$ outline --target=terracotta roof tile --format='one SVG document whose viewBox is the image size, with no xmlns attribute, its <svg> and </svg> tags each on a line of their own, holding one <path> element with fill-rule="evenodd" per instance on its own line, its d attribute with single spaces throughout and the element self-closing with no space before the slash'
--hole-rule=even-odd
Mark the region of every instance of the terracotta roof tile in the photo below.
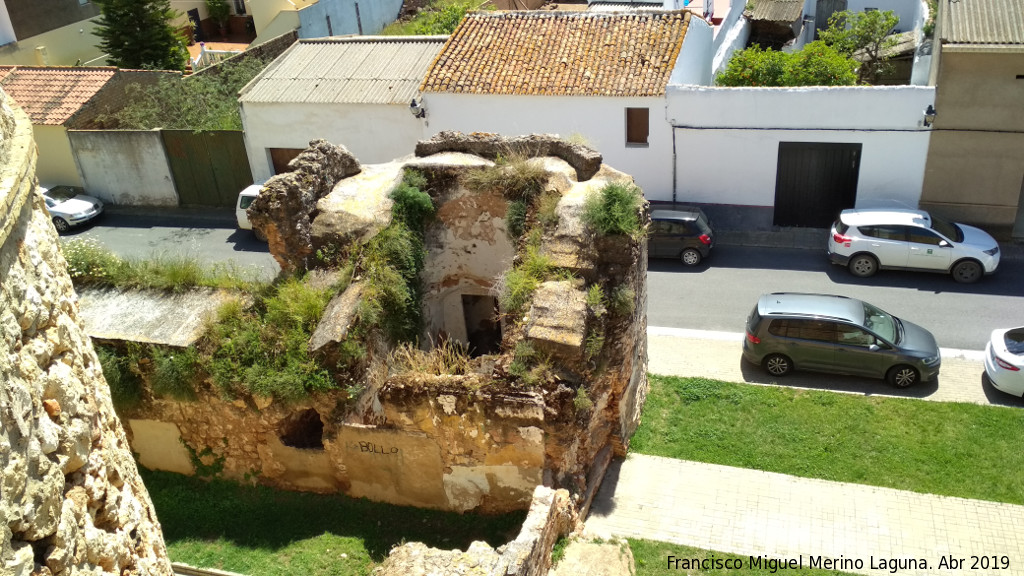
<svg viewBox="0 0 1024 576">
<path fill-rule="evenodd" d="M 99 91 L 117 72 L 117 68 L 101 68 L 27 67 L 17 66 L 0 80 L 0 86 L 29 116 L 34 125 L 62 125 Z"/>
<path fill-rule="evenodd" d="M 663 94 L 681 48 L 690 18 L 689 11 L 641 11 L 629 13 L 518 11 L 514 12 L 475 12 L 468 15 L 455 30 L 433 63 L 420 88 L 424 92 L 537 95 L 650 96 Z"/>
</svg>

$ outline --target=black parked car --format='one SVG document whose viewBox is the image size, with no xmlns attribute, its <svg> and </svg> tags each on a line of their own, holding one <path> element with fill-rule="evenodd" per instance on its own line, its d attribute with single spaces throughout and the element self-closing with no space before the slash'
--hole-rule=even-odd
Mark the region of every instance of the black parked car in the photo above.
<svg viewBox="0 0 1024 576">
<path fill-rule="evenodd" d="M 648 244 L 649 256 L 660 258 L 679 258 L 684 265 L 695 266 L 710 254 L 714 236 L 709 220 L 700 208 L 693 207 L 675 210 L 654 210 L 651 214 L 652 220 Z"/>
</svg>

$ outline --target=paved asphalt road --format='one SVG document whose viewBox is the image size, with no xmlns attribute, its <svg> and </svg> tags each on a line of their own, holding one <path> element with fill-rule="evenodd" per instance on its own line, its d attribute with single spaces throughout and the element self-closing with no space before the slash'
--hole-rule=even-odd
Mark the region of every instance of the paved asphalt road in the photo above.
<svg viewBox="0 0 1024 576">
<path fill-rule="evenodd" d="M 841 294 L 862 299 L 933 331 L 941 347 L 981 350 L 995 327 L 1024 326 L 1024 260 L 1003 260 L 999 272 L 972 285 L 959 285 L 946 275 L 884 271 L 869 279 L 854 278 L 845 269 L 829 264 L 823 250 L 717 246 L 710 258 L 692 270 L 672 260 L 650 260 L 648 277 L 649 287 L 648 318 L 652 326 L 736 332 L 743 332 L 745 319 L 760 294 L 777 290 Z M 64 238 L 95 237 L 120 256 L 147 257 L 155 253 L 195 255 L 204 263 L 229 262 L 245 270 L 255 269 L 261 278 L 272 279 L 279 269 L 263 243 L 256 240 L 250 232 L 235 229 L 230 210 L 212 218 L 198 218 L 187 215 L 153 217 L 109 212 L 97 224 L 73 231 Z"/>
<path fill-rule="evenodd" d="M 648 279 L 648 321 L 650 325 L 743 333 L 745 320 L 761 293 L 787 291 L 840 294 L 868 301 L 895 315 L 920 325 L 932 331 L 941 347 L 982 350 L 992 330 L 997 327 L 1024 326 L 1024 260 L 1003 260 L 997 273 L 971 285 L 956 284 L 948 275 L 884 271 L 869 279 L 855 278 L 845 268 L 830 265 L 823 250 L 717 246 L 711 256 L 696 268 L 690 269 L 675 261 L 650 260 Z"/>
<path fill-rule="evenodd" d="M 251 232 L 235 228 L 232 222 L 223 218 L 198 218 L 186 216 L 163 216 L 157 217 L 107 212 L 95 224 L 73 229 L 62 237 L 65 241 L 74 238 L 95 238 L 117 255 L 128 258 L 148 258 L 154 255 L 174 255 L 193 256 L 206 265 L 221 264 L 235 265 L 244 275 L 251 271 L 258 279 L 272 280 L 280 269 L 269 252 L 266 243 L 256 240 Z"/>
</svg>

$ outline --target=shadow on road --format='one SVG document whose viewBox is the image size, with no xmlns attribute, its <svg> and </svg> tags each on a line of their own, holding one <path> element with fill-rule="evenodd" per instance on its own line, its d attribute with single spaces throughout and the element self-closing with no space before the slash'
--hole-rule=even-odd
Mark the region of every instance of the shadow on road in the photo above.
<svg viewBox="0 0 1024 576">
<path fill-rule="evenodd" d="M 147 228 L 162 227 L 194 229 L 220 229 L 233 228 L 237 226 L 233 214 L 228 215 L 217 211 L 204 215 L 184 214 L 176 212 L 170 212 L 166 214 L 159 213 L 160 208 L 153 208 L 154 214 L 122 213 L 108 212 L 99 217 L 95 222 L 98 226 L 105 226 L 125 228 Z"/>
<path fill-rule="evenodd" d="M 807 372 L 795 372 L 782 378 L 771 377 L 760 367 L 740 359 L 740 366 L 744 381 L 748 383 L 850 393 L 868 396 L 892 396 L 923 399 L 937 392 L 939 385 L 939 380 L 920 384 L 904 389 L 895 388 L 883 380 L 868 379 L 859 377 Z"/>
<path fill-rule="evenodd" d="M 869 278 L 860 278 L 852 275 L 846 268 L 829 263 L 825 250 L 731 246 L 717 246 L 709 257 L 696 267 L 688 267 L 673 259 L 649 259 L 649 271 L 697 274 L 716 268 L 725 268 L 759 270 L 779 270 L 823 273 L 836 287 L 835 291 L 840 294 L 845 286 L 905 288 L 933 294 L 950 293 L 976 294 L 1004 296 L 1024 296 L 1024 261 L 1004 259 L 996 273 L 985 277 L 973 284 L 958 284 L 948 274 L 884 270 Z"/>
<path fill-rule="evenodd" d="M 269 253 L 269 248 L 267 243 L 256 238 L 253 232 L 249 230 L 236 229 L 226 240 L 233 244 L 233 251 L 264 253 Z"/>
</svg>

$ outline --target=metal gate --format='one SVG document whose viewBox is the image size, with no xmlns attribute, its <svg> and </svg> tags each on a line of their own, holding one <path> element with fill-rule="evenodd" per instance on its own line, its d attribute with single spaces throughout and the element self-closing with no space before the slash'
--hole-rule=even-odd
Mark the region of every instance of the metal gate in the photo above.
<svg viewBox="0 0 1024 576">
<path fill-rule="evenodd" d="M 162 130 L 162 138 L 181 205 L 189 205 L 219 207 L 234 207 L 239 191 L 253 182 L 241 131 L 217 131 L 197 133 L 186 130 Z"/>
<path fill-rule="evenodd" d="M 779 147 L 775 201 L 774 220 L 775 226 L 828 227 L 840 210 L 851 208 L 855 205 L 862 143 L 824 143 L 780 142 Z"/>
<path fill-rule="evenodd" d="M 817 0 L 814 19 L 815 23 L 816 33 L 815 38 L 817 38 L 817 32 L 828 28 L 830 17 L 836 12 L 840 12 L 847 9 L 847 0 Z"/>
</svg>

